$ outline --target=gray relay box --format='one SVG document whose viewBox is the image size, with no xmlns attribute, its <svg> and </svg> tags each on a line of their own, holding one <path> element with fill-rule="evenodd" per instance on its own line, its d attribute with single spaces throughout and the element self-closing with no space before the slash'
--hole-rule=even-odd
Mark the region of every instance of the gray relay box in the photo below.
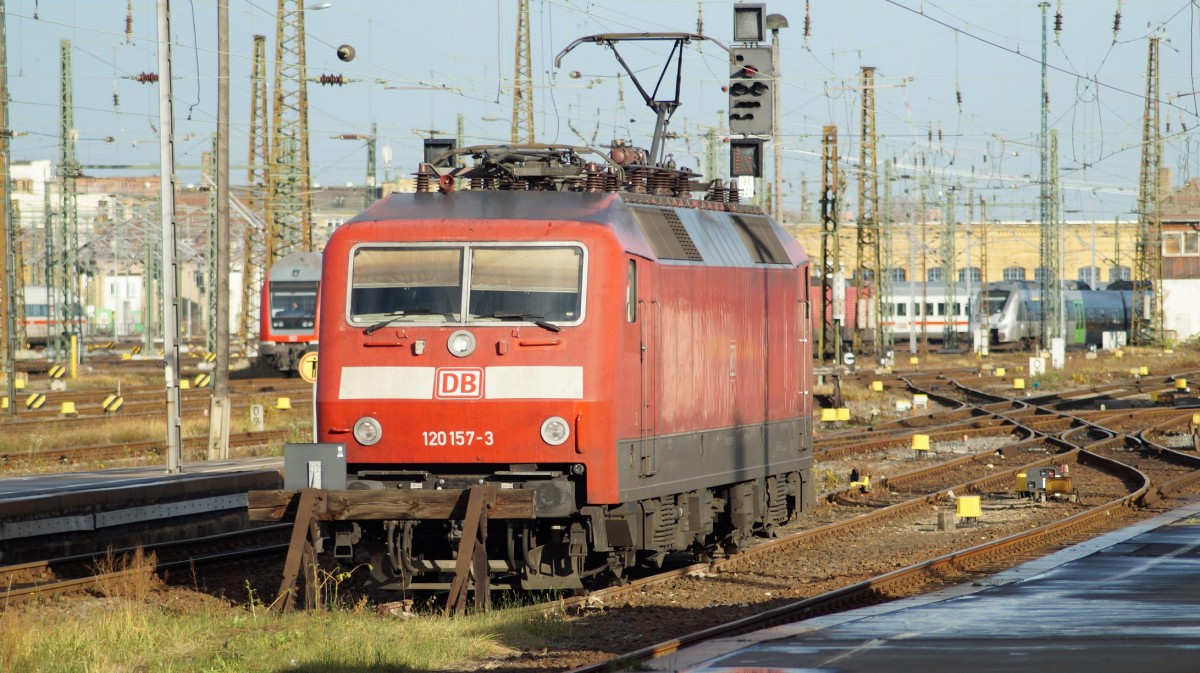
<svg viewBox="0 0 1200 673">
<path fill-rule="evenodd" d="M 309 487 L 337 490 L 346 489 L 346 445 L 342 443 L 287 443 L 285 446 L 284 489 L 293 490 Z"/>
</svg>

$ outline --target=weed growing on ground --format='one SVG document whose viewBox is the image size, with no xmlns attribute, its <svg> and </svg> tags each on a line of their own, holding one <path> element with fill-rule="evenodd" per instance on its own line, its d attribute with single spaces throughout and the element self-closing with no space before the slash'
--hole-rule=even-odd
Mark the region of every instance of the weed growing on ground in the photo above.
<svg viewBox="0 0 1200 673">
<path fill-rule="evenodd" d="M 0 673 L 99 671 L 115 673 L 180 673 L 198 671 L 274 672 L 284 670 L 455 670 L 485 666 L 488 661 L 503 660 L 568 632 L 569 626 L 544 616 L 497 611 L 457 617 L 427 616 L 407 620 L 379 614 L 364 601 L 333 611 L 280 613 L 268 611 L 257 598 L 241 608 L 209 602 L 199 606 L 169 608 L 123 598 L 104 598 L 101 605 L 89 605 L 78 600 L 0 612 Z"/>
</svg>

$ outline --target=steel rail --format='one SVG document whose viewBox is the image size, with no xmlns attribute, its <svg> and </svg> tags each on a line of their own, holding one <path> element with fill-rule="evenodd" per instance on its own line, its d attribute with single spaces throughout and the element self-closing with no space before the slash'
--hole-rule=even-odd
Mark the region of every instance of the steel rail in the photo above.
<svg viewBox="0 0 1200 673">
<path fill-rule="evenodd" d="M 1159 484 L 1158 489 L 1159 494 L 1164 496 L 1170 493 L 1181 491 L 1200 483 L 1200 457 L 1193 453 L 1185 453 L 1158 443 L 1151 438 L 1153 434 L 1159 433 L 1168 428 L 1178 425 L 1190 425 L 1192 410 L 1188 409 L 1178 417 L 1166 420 L 1140 431 L 1136 436 L 1143 448 L 1156 453 L 1158 458 L 1178 465 L 1191 467 L 1192 472 L 1175 478 Z"/>
</svg>

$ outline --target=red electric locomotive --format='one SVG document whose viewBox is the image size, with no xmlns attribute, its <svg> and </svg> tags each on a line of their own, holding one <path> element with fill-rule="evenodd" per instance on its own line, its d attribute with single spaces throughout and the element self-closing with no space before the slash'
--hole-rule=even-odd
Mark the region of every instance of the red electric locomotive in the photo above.
<svg viewBox="0 0 1200 673">
<path fill-rule="evenodd" d="M 317 445 L 288 445 L 289 487 L 313 483 L 312 464 L 321 462 L 322 486 L 331 490 L 325 524 L 336 558 L 370 563 L 379 585 L 430 587 L 449 582 L 465 535 L 463 507 L 468 489 L 491 485 L 499 501 L 480 540 L 494 581 L 527 588 L 568 588 L 639 563 L 658 563 L 671 551 L 734 548 L 747 537 L 781 523 L 813 500 L 811 363 L 807 258 L 800 246 L 757 208 L 729 202 L 730 190 L 699 183 L 687 171 L 583 161 L 584 148 L 557 146 L 470 147 L 452 154 L 475 157 L 475 165 L 456 169 L 448 158 L 422 168 L 418 194 L 393 194 L 335 231 L 324 251 Z M 454 179 L 468 180 L 471 188 L 453 192 Z M 691 199 L 690 191 L 707 188 L 706 200 Z M 439 173 L 440 193 L 424 192 Z"/>
<path fill-rule="evenodd" d="M 322 546 L 343 562 L 368 564 L 379 588 L 450 588 L 451 603 L 473 582 L 478 602 L 490 586 L 567 589 L 604 581 L 638 564 L 658 565 L 670 552 L 735 550 L 752 534 L 769 531 L 812 502 L 812 362 L 808 259 L 802 248 L 758 208 L 738 203 L 738 191 L 719 180 L 706 181 L 662 158 L 667 122 L 679 103 L 677 74 L 675 99 L 662 100 L 637 87 L 658 118 L 651 152 L 620 145 L 608 153 L 589 148 L 554 145 L 481 146 L 446 151 L 420 165 L 416 194 L 393 194 L 342 226 L 331 237 L 323 253 L 316 444 L 287 445 L 285 485 L 292 493 L 251 494 L 252 517 L 273 520 L 295 511 L 299 531 L 320 532 Z M 672 41 L 677 68 L 687 42 L 712 38 L 684 33 L 601 34 L 574 41 L 555 61 L 579 44 L 650 40 Z M 302 549 L 293 545 L 288 567 L 297 568 Z"/>
</svg>

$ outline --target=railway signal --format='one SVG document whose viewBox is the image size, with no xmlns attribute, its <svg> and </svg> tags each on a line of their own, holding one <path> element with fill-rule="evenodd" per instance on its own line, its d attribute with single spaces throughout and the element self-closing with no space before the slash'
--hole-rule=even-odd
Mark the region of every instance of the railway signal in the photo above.
<svg viewBox="0 0 1200 673">
<path fill-rule="evenodd" d="M 749 43 L 760 42 L 765 39 L 766 17 L 765 3 L 740 3 L 734 7 L 733 36 L 735 42 L 742 42 Z"/>
<path fill-rule="evenodd" d="M 764 143 L 762 139 L 755 138 L 730 139 L 730 173 L 732 177 L 746 176 L 763 177 L 763 165 Z"/>
<path fill-rule="evenodd" d="M 731 135 L 771 135 L 775 129 L 773 121 L 775 74 L 771 47 L 734 47 L 730 52 L 729 107 L 729 127 Z"/>
</svg>

